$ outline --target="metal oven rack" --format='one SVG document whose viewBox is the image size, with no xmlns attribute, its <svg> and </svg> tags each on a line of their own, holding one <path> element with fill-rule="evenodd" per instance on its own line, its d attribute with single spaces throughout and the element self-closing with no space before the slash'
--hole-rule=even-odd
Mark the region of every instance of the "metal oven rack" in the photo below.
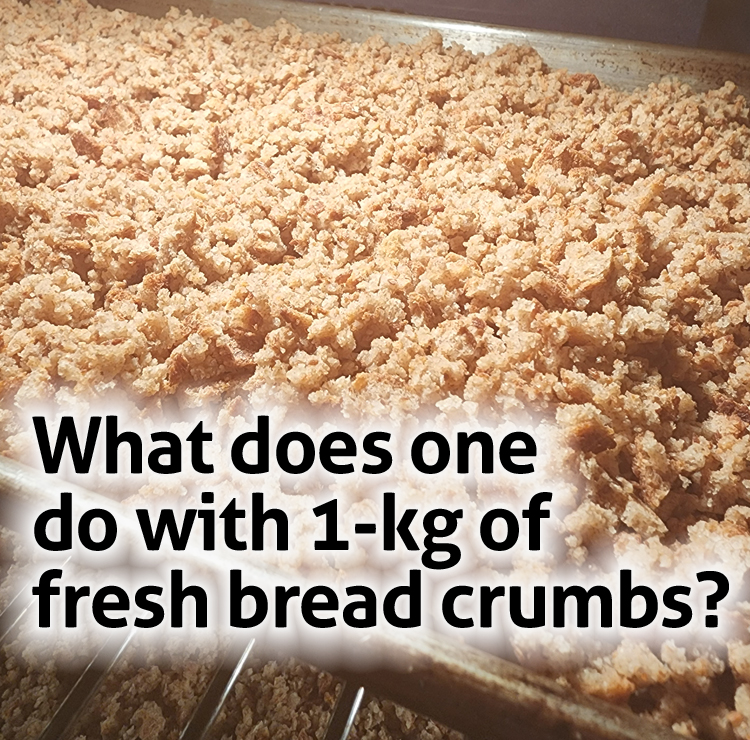
<svg viewBox="0 0 750 740">
<path fill-rule="evenodd" d="M 471 740 L 524 737 L 535 740 L 677 740 L 671 729 L 658 725 L 624 708 L 578 693 L 521 666 L 477 650 L 443 636 L 405 634 L 396 630 L 374 637 L 378 648 L 398 657 L 398 667 L 340 671 L 338 665 L 326 665 L 327 658 L 315 659 L 316 667 L 336 673 L 343 683 L 324 740 L 347 740 L 365 692 L 382 699 L 388 699 L 465 734 Z M 114 632 L 80 675 L 37 740 L 67 740 L 69 731 L 131 642 L 135 633 Z M 180 736 L 180 740 L 204 740 L 210 731 L 252 652 L 260 647 L 252 640 L 239 651 L 228 650 Z M 48 477 L 0 456 L 0 511 L 3 525 L 19 528 L 20 514 L 32 501 L 49 506 L 58 504 Z M 25 584 L 0 617 L 0 644 L 27 616 L 32 609 L 31 584 Z M 121 522 L 129 516 L 125 508 L 106 498 L 69 484 L 61 484 L 81 506 L 120 509 Z M 202 562 L 201 554 L 192 559 Z"/>
<path fill-rule="evenodd" d="M 132 640 L 135 633 L 131 632 L 124 637 L 114 636 L 104 644 L 82 672 L 37 740 L 59 740 L 68 737 L 77 720 L 89 705 L 108 673 L 113 670 Z M 255 645 L 255 641 L 251 640 L 239 656 L 230 651 L 225 654 L 188 722 L 180 733 L 179 740 L 202 740 L 207 737 L 237 680 L 241 674 Z M 347 740 L 364 694 L 364 688 L 351 681 L 342 684 L 325 736 L 325 740 Z M 27 601 L 30 585 L 26 585 L 0 615 L 0 645 L 26 615 L 32 603 Z"/>
</svg>

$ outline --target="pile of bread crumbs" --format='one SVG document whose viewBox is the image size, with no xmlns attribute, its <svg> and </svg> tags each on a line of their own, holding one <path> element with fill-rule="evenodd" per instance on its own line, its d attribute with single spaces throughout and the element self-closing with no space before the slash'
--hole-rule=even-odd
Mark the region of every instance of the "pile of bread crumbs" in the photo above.
<svg viewBox="0 0 750 740">
<path fill-rule="evenodd" d="M 332 35 L 306 35 L 284 21 L 262 31 L 241 20 L 228 24 L 173 11 L 160 20 L 92 8 L 81 0 L 10 2 L 0 21 L 0 371 L 5 441 L 18 431 L 16 409 L 30 402 L 126 388 L 145 403 L 175 395 L 189 403 L 263 392 L 278 400 L 376 414 L 416 411 L 426 405 L 490 409 L 500 416 L 521 408 L 553 416 L 566 438 L 581 482 L 578 506 L 565 520 L 569 561 L 581 564 L 603 541 L 614 550 L 632 548 L 654 563 L 667 561 L 682 547 L 716 556 L 724 547 L 750 558 L 750 434 L 750 133 L 747 104 L 732 84 L 700 94 L 671 79 L 629 93 L 602 86 L 595 76 L 548 69 L 533 49 L 510 47 L 479 57 L 431 36 L 416 46 L 390 45 L 377 38 L 355 45 Z M 550 652 L 539 665 L 573 685 L 630 706 L 689 735 L 750 738 L 750 646 L 744 641 L 660 648 L 632 642 L 570 665 Z M 141 737 L 170 737 L 164 723 Z M 747 637 L 746 614 L 741 605 L 735 615 Z M 5 715 L 13 688 L 1 695 Z"/>
</svg>

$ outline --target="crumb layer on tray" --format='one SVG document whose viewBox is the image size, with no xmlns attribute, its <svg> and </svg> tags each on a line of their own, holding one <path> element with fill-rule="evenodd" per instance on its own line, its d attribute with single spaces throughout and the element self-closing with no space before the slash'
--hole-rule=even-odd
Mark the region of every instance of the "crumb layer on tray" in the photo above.
<svg viewBox="0 0 750 740">
<path fill-rule="evenodd" d="M 569 562 L 581 564 L 603 540 L 616 549 L 632 548 L 653 563 L 669 561 L 678 546 L 717 557 L 723 545 L 749 554 L 750 434 L 750 133 L 747 104 L 732 84 L 700 94 L 672 79 L 630 92 L 607 88 L 595 76 L 548 69 L 533 49 L 508 47 L 480 57 L 431 36 L 416 46 L 345 42 L 335 35 L 306 35 L 284 21 L 262 31 L 241 20 L 226 24 L 173 11 L 160 21 L 92 8 L 81 0 L 5 4 L 0 27 L 0 379 L 6 437 L 15 430 L 14 404 L 123 387 L 143 401 L 187 393 L 196 403 L 231 393 L 271 393 L 279 400 L 378 414 L 436 404 L 507 412 L 528 408 L 557 420 L 582 481 L 578 506 L 565 520 Z M 750 737 L 750 646 L 737 642 L 724 647 L 628 644 L 578 663 L 550 648 L 538 664 L 587 691 L 625 702 L 688 734 Z"/>
</svg>

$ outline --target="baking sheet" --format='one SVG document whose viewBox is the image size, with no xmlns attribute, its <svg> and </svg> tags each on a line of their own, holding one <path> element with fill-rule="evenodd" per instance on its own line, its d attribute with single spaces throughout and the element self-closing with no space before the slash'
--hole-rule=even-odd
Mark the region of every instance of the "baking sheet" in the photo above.
<svg viewBox="0 0 750 740">
<path fill-rule="evenodd" d="M 732 79 L 746 91 L 750 88 L 750 60 L 744 57 L 621 42 L 616 42 L 558 34 L 542 33 L 380 13 L 295 4 L 281 1 L 249 2 L 234 0 L 189 0 L 180 3 L 182 7 L 226 20 L 241 16 L 260 26 L 268 25 L 283 16 L 306 31 L 336 31 L 347 37 L 358 41 L 376 33 L 393 42 L 413 42 L 432 29 L 441 32 L 447 43 L 457 42 L 476 52 L 488 52 L 506 43 L 530 44 L 536 48 L 551 66 L 567 68 L 574 72 L 593 71 L 606 83 L 628 88 L 657 80 L 665 74 L 676 74 L 698 88 L 720 85 L 727 79 Z M 162 15 L 171 3 L 151 0 L 115 0 L 108 3 L 109 7 L 121 7 L 152 15 Z M 414 682 L 422 694 L 426 693 L 421 684 Z"/>
<path fill-rule="evenodd" d="M 457 43 L 476 53 L 489 53 L 507 43 L 533 46 L 551 67 L 567 69 L 572 72 L 593 72 L 605 83 L 623 89 L 631 89 L 657 81 L 666 75 L 675 75 L 699 91 L 719 87 L 727 80 L 732 80 L 746 97 L 750 97 L 750 55 L 745 55 L 635 42 L 620 41 L 582 36 L 485 25 L 392 13 L 295 2 L 288 0 L 103 0 L 95 4 L 110 8 L 121 8 L 145 15 L 162 16 L 172 5 L 226 21 L 242 17 L 263 28 L 283 17 L 303 30 L 321 33 L 336 32 L 353 41 L 361 41 L 376 34 L 393 43 L 414 43 L 432 31 L 441 32 L 446 44 Z"/>
</svg>

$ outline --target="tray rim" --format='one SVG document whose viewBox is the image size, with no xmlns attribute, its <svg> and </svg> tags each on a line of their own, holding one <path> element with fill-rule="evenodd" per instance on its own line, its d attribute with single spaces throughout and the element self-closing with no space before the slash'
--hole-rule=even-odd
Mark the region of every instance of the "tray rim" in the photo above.
<svg viewBox="0 0 750 740">
<path fill-rule="evenodd" d="M 727 80 L 733 81 L 741 94 L 750 99 L 750 55 L 740 53 L 524 28 L 338 5 L 302 2 L 298 0 L 95 0 L 94 4 L 109 9 L 119 8 L 144 15 L 160 17 L 172 6 L 208 17 L 215 17 L 226 22 L 243 16 L 254 25 L 265 27 L 282 18 L 308 32 L 335 32 L 356 42 L 378 34 L 391 43 L 415 43 L 434 30 L 442 35 L 445 44 L 459 43 L 474 53 L 487 53 L 508 43 L 534 47 L 549 67 L 597 74 L 604 83 L 621 89 L 630 90 L 656 82 L 666 76 L 676 77 L 698 91 L 719 87 Z"/>
</svg>

